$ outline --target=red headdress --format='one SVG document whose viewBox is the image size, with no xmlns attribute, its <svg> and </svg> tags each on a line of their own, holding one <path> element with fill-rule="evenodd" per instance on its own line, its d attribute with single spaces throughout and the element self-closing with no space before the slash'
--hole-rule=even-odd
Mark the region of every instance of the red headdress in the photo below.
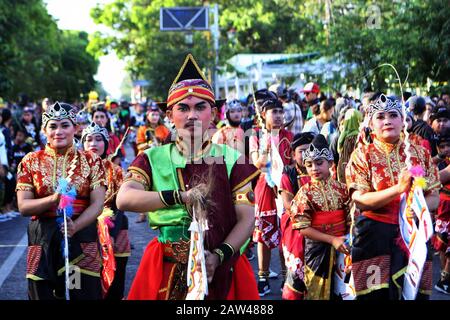
<svg viewBox="0 0 450 320">
<path fill-rule="evenodd" d="M 224 99 L 220 100 L 216 100 L 213 90 L 194 58 L 191 54 L 188 54 L 169 90 L 168 95 L 167 103 L 158 103 L 158 106 L 163 109 L 171 109 L 175 104 L 189 96 L 193 96 L 201 98 L 211 103 L 211 105 L 220 108 L 226 100 Z"/>
</svg>

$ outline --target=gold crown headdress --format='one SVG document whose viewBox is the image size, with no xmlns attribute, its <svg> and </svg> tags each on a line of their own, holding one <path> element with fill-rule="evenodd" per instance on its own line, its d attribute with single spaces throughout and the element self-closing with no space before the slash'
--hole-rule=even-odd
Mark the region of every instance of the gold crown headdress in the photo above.
<svg viewBox="0 0 450 320">
<path fill-rule="evenodd" d="M 314 138 L 309 147 L 307 150 L 303 151 L 302 156 L 303 154 L 303 161 L 310 160 L 314 161 L 320 159 L 320 158 L 325 159 L 329 161 L 333 161 L 334 159 L 333 154 L 329 148 L 328 145 L 327 141 L 323 135 L 320 134 L 315 137 Z"/>
<path fill-rule="evenodd" d="M 309 148 L 307 150 L 303 151 L 303 161 L 307 160 L 311 160 L 313 161 L 317 160 L 321 158 L 325 159 L 329 161 L 333 161 L 334 159 L 332 152 L 330 151 L 328 147 L 325 147 L 320 149 L 316 148 L 312 143 Z"/>
<path fill-rule="evenodd" d="M 395 111 L 399 112 L 400 116 L 402 113 L 402 109 L 401 105 L 397 100 L 388 98 L 388 97 L 383 94 L 381 94 L 377 99 L 375 102 L 369 104 L 368 109 L 368 116 L 370 120 L 376 112 L 384 112 Z"/>
<path fill-rule="evenodd" d="M 87 136 L 90 135 L 95 134 L 99 134 L 103 136 L 106 141 L 109 141 L 109 136 L 108 132 L 106 128 L 102 127 L 94 122 L 90 122 L 92 123 L 84 129 L 82 133 L 82 139 L 80 140 L 84 141 Z"/>
<path fill-rule="evenodd" d="M 76 122 L 76 116 L 75 107 L 69 104 L 65 103 L 55 102 L 54 104 L 48 107 L 46 111 L 42 114 L 42 127 L 45 128 L 49 120 L 55 120 L 59 121 L 65 119 L 69 119 L 75 126 Z"/>
</svg>

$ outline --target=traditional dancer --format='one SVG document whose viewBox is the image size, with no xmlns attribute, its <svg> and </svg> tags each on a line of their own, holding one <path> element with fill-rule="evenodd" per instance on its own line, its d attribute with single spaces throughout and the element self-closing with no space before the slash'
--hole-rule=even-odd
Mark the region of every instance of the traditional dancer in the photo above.
<svg viewBox="0 0 450 320">
<path fill-rule="evenodd" d="M 227 125 L 219 129 L 212 137 L 212 142 L 218 144 L 226 144 L 230 147 L 237 150 L 242 154 L 245 154 L 244 131 L 240 126 L 242 117 L 242 108 L 241 104 L 239 100 L 233 100 L 226 103 L 225 106 L 225 113 L 227 120 Z"/>
<path fill-rule="evenodd" d="M 382 299 L 397 300 L 401 299 L 404 274 L 408 263 L 407 250 L 399 233 L 399 220 L 400 196 L 411 188 L 412 175 L 406 168 L 407 155 L 404 140 L 401 135 L 403 123 L 402 107 L 398 101 L 381 94 L 377 99 L 368 106 L 367 115 L 372 133 L 373 142 L 365 144 L 360 143 L 352 154 L 346 169 L 346 181 L 351 197 L 362 214 L 356 219 L 355 234 L 352 249 L 352 270 L 354 278 L 357 299 Z M 427 204 L 430 211 L 436 210 L 439 202 L 438 190 L 440 185 L 437 169 L 432 163 L 429 152 L 422 147 L 412 143 L 409 149 L 411 156 L 411 162 L 413 166 L 420 166 L 424 169 L 427 187 L 424 191 Z M 427 298 L 431 293 L 432 278 L 431 255 L 429 254 L 425 263 L 417 299 Z"/>
<path fill-rule="evenodd" d="M 169 130 L 163 123 L 160 112 L 161 112 L 157 105 L 152 105 L 146 113 L 146 121 L 145 125 L 139 127 L 136 138 L 136 144 L 140 154 L 145 150 L 151 147 L 160 145 L 167 139 L 170 134 Z"/>
<path fill-rule="evenodd" d="M 290 144 L 293 137 L 292 133 L 282 128 L 283 124 L 283 107 L 276 94 L 266 89 L 255 91 L 256 108 L 260 110 L 261 129 L 256 129 L 256 134 L 250 137 L 250 153 L 252 160 L 256 167 L 265 170 L 273 157 L 275 152 L 279 153 L 284 166 L 291 163 L 291 148 Z M 269 269 L 271 254 L 271 249 L 279 247 L 281 236 L 277 212 L 277 208 L 275 200 L 277 196 L 275 185 L 271 179 L 270 173 L 264 173 L 259 178 L 255 191 L 255 198 L 256 202 L 255 211 L 256 218 L 255 229 L 253 236 L 253 241 L 258 244 L 258 261 L 259 273 L 258 289 L 261 297 L 271 292 L 270 285 L 268 281 L 270 273 Z"/>
<path fill-rule="evenodd" d="M 124 297 L 125 277 L 127 261 L 131 253 L 130 242 L 128 234 L 128 218 L 123 212 L 117 209 L 115 202 L 117 193 L 123 181 L 123 173 L 122 168 L 114 164 L 107 156 L 108 144 L 109 138 L 107 129 L 93 122 L 82 131 L 82 141 L 84 150 L 93 152 L 101 157 L 105 170 L 107 185 L 107 190 L 105 198 L 104 209 L 102 214 L 99 218 L 99 228 L 107 227 L 109 235 L 114 239 L 112 247 L 113 252 L 107 252 L 105 246 L 109 239 L 103 239 L 100 236 L 100 242 L 102 249 L 103 267 L 102 274 L 104 297 L 111 300 L 120 300 Z M 115 269 L 111 271 L 108 259 L 114 260 Z"/>
<path fill-rule="evenodd" d="M 292 202 L 291 209 L 292 228 L 299 230 L 305 238 L 305 283 L 307 292 L 306 299 L 311 300 L 329 300 L 334 298 L 333 278 L 336 261 L 336 251 L 349 255 L 349 247 L 345 243 L 345 236 L 348 232 L 351 221 L 349 211 L 349 198 L 345 185 L 331 178 L 330 169 L 333 163 L 333 155 L 324 136 L 319 134 L 315 137 L 310 146 L 303 154 L 303 162 L 312 181 L 302 186 Z"/>
<path fill-rule="evenodd" d="M 246 161 L 245 156 L 225 145 L 212 144 L 206 133 L 211 121 L 217 111 L 213 91 L 192 56 L 188 55 L 178 75 L 170 88 L 167 103 L 167 116 L 174 123 L 178 135 L 176 142 L 148 149 L 136 158 L 128 169 L 128 174 L 118 193 L 117 202 L 119 209 L 136 212 L 149 212 L 149 222 L 152 227 L 159 229 L 160 235 L 147 246 L 127 299 L 185 299 L 190 289 L 187 283 L 187 275 L 192 271 L 187 269 L 189 259 L 191 232 L 189 228 L 193 216 L 192 205 L 200 202 L 205 204 L 206 210 L 207 227 L 204 244 L 208 286 L 208 294 L 205 299 L 258 299 L 256 284 L 250 264 L 244 255 L 240 255 L 240 249 L 250 236 L 254 224 L 253 201 L 253 184 L 259 173 L 257 169 Z"/>
<path fill-rule="evenodd" d="M 282 251 L 286 268 L 286 278 L 283 287 L 282 299 L 287 300 L 303 300 L 306 293 L 306 288 L 304 282 L 304 237 L 296 230 L 292 229 L 291 212 L 291 202 L 301 187 L 311 180 L 307 173 L 303 163 L 302 153 L 308 149 L 314 137 L 314 134 L 307 132 L 294 135 L 292 145 L 294 164 L 293 166 L 286 166 L 283 173 L 279 192 L 282 198 L 285 211 L 282 216 L 281 221 L 281 229 L 282 237 L 281 241 L 282 247 Z"/>
<path fill-rule="evenodd" d="M 18 200 L 19 210 L 23 216 L 32 216 L 28 229 L 28 245 L 27 264 L 28 294 L 30 299 L 39 300 L 64 299 L 65 283 L 64 279 L 65 265 L 62 253 L 64 240 L 63 229 L 57 222 L 59 212 L 56 208 L 60 205 L 61 194 L 57 192 L 60 178 L 64 178 L 76 191 L 76 198 L 73 204 L 73 216 L 67 219 L 67 232 L 69 239 L 69 257 L 72 280 L 70 290 L 70 299 L 101 299 L 100 273 L 101 266 L 96 225 L 96 220 L 102 209 L 105 198 L 106 185 L 104 168 L 101 160 L 97 155 L 76 149 L 74 142 L 76 116 L 74 107 L 68 104 L 56 102 L 42 114 L 42 127 L 48 142 L 44 150 L 27 154 L 19 164 L 16 189 Z"/>
</svg>

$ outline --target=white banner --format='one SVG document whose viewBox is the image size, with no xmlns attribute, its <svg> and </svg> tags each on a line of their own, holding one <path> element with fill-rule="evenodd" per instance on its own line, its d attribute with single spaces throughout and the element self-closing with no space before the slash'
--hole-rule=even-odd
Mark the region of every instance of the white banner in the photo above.
<svg viewBox="0 0 450 320">
<path fill-rule="evenodd" d="M 405 300 L 414 300 L 417 294 L 427 255 L 427 248 L 426 244 L 433 234 L 433 229 L 431 216 L 424 197 L 422 188 L 414 185 L 412 196 L 410 205 L 408 206 L 406 198 L 403 194 L 401 201 L 399 221 L 401 234 L 410 254 L 407 269 L 404 276 L 403 290 L 402 295 Z M 418 228 L 416 222 L 416 221 L 418 221 Z"/>
</svg>

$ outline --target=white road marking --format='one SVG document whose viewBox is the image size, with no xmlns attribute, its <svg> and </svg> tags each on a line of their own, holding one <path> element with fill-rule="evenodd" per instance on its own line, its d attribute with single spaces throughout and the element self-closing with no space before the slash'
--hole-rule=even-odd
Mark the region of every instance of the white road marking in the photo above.
<svg viewBox="0 0 450 320">
<path fill-rule="evenodd" d="M 14 245 L 0 245 L 0 248 L 4 248 L 15 247 L 25 247 L 29 246 L 26 244 L 20 245 L 22 244 L 18 244 Z"/>
<path fill-rule="evenodd" d="M 27 246 L 27 239 L 28 237 L 26 231 L 23 236 L 17 245 L 14 246 L 15 248 L 4 262 L 0 268 L 0 287 L 2 286 L 4 282 L 9 276 L 18 261 L 22 256 Z"/>
</svg>

